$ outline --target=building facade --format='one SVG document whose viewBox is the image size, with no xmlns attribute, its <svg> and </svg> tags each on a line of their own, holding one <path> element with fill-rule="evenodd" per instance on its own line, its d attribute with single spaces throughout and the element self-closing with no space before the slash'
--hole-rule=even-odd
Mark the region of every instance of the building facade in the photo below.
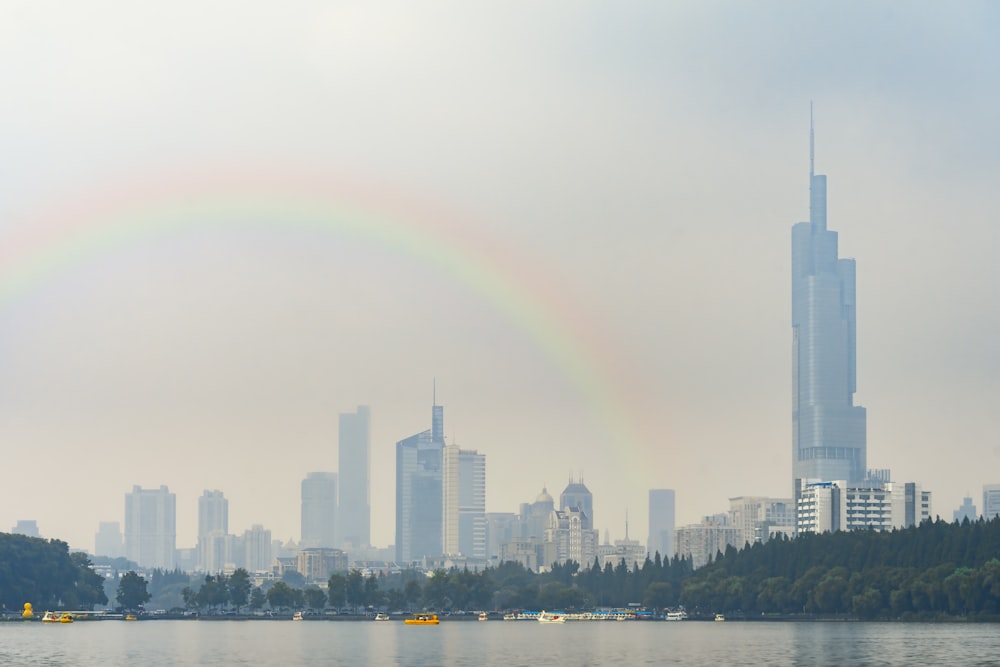
<svg viewBox="0 0 1000 667">
<path fill-rule="evenodd" d="M 99 522 L 98 530 L 95 536 L 95 555 L 116 558 L 124 556 L 124 544 L 121 530 L 121 526 L 119 522 Z"/>
<path fill-rule="evenodd" d="M 370 493 L 370 409 L 366 406 L 358 406 L 354 413 L 339 414 L 338 449 L 339 495 L 337 528 L 338 532 L 338 544 L 347 549 L 364 549 L 370 545 L 371 504 Z"/>
<path fill-rule="evenodd" d="M 856 486 L 842 480 L 830 482 L 805 483 L 797 500 L 797 532 L 802 533 L 834 532 L 842 530 L 889 530 L 914 526 L 931 517 L 931 492 L 923 490 L 920 484 L 887 482 L 877 485 Z"/>
<path fill-rule="evenodd" d="M 157 489 L 144 489 L 136 485 L 131 493 L 125 494 L 125 545 L 126 557 L 141 567 L 174 570 L 176 562 L 176 497 L 165 485 Z"/>
<path fill-rule="evenodd" d="M 574 510 L 582 512 L 583 528 L 589 530 L 595 527 L 594 517 L 593 498 L 592 494 L 581 479 L 577 481 L 570 480 L 566 487 L 560 495 L 560 501 L 559 505 L 561 510 Z"/>
<path fill-rule="evenodd" d="M 301 537 L 300 544 L 302 548 L 334 548 L 336 540 L 337 492 L 337 474 L 330 472 L 310 472 L 301 484 Z"/>
<path fill-rule="evenodd" d="M 198 548 L 199 570 L 212 573 L 222 571 L 227 561 L 224 550 L 219 546 L 221 542 L 228 533 L 228 501 L 224 496 L 223 492 L 217 490 L 211 491 L 205 490 L 198 503 Z"/>
<path fill-rule="evenodd" d="M 1000 484 L 987 484 L 983 486 L 983 512 L 982 516 L 987 520 L 991 520 L 1000 514 Z"/>
<path fill-rule="evenodd" d="M 838 257 L 838 233 L 827 228 L 827 176 L 814 173 L 813 133 L 810 127 L 810 162 L 809 221 L 796 224 L 792 229 L 793 449 L 793 492 L 797 494 L 801 487 L 799 480 L 821 481 L 846 480 L 850 484 L 860 482 L 866 474 L 866 409 L 853 403 L 856 390 L 856 266 L 854 260 Z"/>
<path fill-rule="evenodd" d="M 483 560 L 487 557 L 486 550 L 487 532 L 485 507 L 486 497 L 486 457 L 474 450 L 463 450 L 455 445 L 447 445 L 443 451 L 444 460 L 443 469 L 443 553 L 450 555 L 460 554 L 475 560 Z"/>
<path fill-rule="evenodd" d="M 668 560 L 674 556 L 675 506 L 675 492 L 671 489 L 650 489 L 649 494 L 649 501 L 648 516 L 649 526 L 647 548 L 650 555 L 660 554 L 662 560 Z"/>
<path fill-rule="evenodd" d="M 443 477 L 444 423 L 442 406 L 434 405 L 432 409 L 432 428 L 409 437 L 396 443 L 396 561 L 402 565 L 430 557 L 434 558 L 442 555 L 443 543 Z"/>
<path fill-rule="evenodd" d="M 717 553 L 725 553 L 728 546 L 743 547 L 739 542 L 742 532 L 738 527 L 732 525 L 728 514 L 717 514 L 704 517 L 700 523 L 688 525 L 677 529 L 675 534 L 676 554 L 680 557 L 690 559 L 693 567 L 698 568 L 703 566 L 716 557 Z"/>
<path fill-rule="evenodd" d="M 972 497 L 965 497 L 961 506 L 953 512 L 953 521 L 961 523 L 966 520 L 973 522 L 978 519 L 977 508 L 972 502 Z"/>
<path fill-rule="evenodd" d="M 791 498 L 776 498 L 753 496 L 730 497 L 730 514 L 731 524 L 740 530 L 739 543 L 740 549 L 747 544 L 752 545 L 757 542 L 766 542 L 777 535 L 783 534 L 791 538 L 794 534 L 796 518 L 795 505 Z"/>
</svg>

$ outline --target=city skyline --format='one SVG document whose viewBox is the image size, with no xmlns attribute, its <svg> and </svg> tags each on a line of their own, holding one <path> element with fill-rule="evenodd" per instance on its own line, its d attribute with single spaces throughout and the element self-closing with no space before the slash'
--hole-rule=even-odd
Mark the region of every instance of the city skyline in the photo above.
<svg viewBox="0 0 1000 667">
<path fill-rule="evenodd" d="M 0 109 L 0 484 L 15 501 L 0 508 L 0 527 L 34 518 L 42 534 L 88 549 L 99 521 L 124 521 L 121 496 L 135 484 L 176 493 L 178 544 L 197 543 L 197 499 L 206 488 L 223 490 L 232 530 L 261 524 L 283 541 L 299 533 L 299 484 L 307 472 L 337 469 L 339 413 L 370 405 L 371 542 L 395 542 L 394 444 L 425 427 L 433 377 L 449 414 L 447 439 L 489 456 L 486 509 L 509 512 L 542 489 L 582 475 L 597 501 L 597 525 L 620 537 L 624 524 L 647 526 L 648 489 L 675 489 L 678 527 L 726 509 L 730 496 L 788 497 L 791 475 L 790 224 L 805 217 L 809 101 L 815 101 L 820 171 L 830 174 L 828 216 L 840 239 L 839 255 L 858 260 L 856 405 L 867 405 L 867 464 L 930 489 L 942 517 L 990 482 L 1000 460 L 995 410 L 1000 391 L 995 205 L 998 15 L 993 5 L 894 5 L 679 3 L 576 4 L 572 9 L 487 2 L 477 10 L 446 0 L 433 12 L 395 0 L 377 6 L 293 0 L 291 7 L 252 2 L 210 12 L 187 2 L 152 6 L 11 4 L 0 9 L 0 83 L 14 103 Z"/>
</svg>

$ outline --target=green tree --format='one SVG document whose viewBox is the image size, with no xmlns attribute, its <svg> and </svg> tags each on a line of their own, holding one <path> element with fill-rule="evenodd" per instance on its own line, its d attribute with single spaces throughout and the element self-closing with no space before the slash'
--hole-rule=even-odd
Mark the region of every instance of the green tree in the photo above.
<svg viewBox="0 0 1000 667">
<path fill-rule="evenodd" d="M 347 603 L 354 608 L 356 613 L 358 607 L 363 605 L 365 601 L 364 590 L 364 580 L 361 571 L 357 569 L 352 569 L 348 574 L 346 586 L 346 595 Z"/>
<path fill-rule="evenodd" d="M 328 581 L 328 597 L 330 606 L 338 610 L 344 607 L 346 603 L 347 579 L 344 575 L 338 574 L 332 574 Z"/>
<path fill-rule="evenodd" d="M 269 605 L 274 609 L 286 609 L 290 608 L 295 604 L 296 598 L 296 589 L 291 588 L 288 584 L 283 581 L 277 581 L 267 592 L 266 597 Z"/>
<path fill-rule="evenodd" d="M 327 597 L 326 593 L 318 588 L 309 588 L 304 591 L 305 604 L 309 609 L 316 610 L 322 610 L 326 605 L 327 601 Z"/>
<path fill-rule="evenodd" d="M 138 610 L 152 597 L 147 589 L 147 584 L 146 580 L 135 572 L 131 570 L 124 574 L 119 582 L 116 598 L 117 602 L 126 610 Z"/>
<path fill-rule="evenodd" d="M 423 591 L 420 580 L 415 579 L 408 579 L 404 585 L 403 590 L 404 597 L 407 609 L 412 611 L 419 603 L 423 596 Z"/>
<path fill-rule="evenodd" d="M 266 601 L 266 596 L 260 587 L 254 587 L 252 590 L 249 601 L 250 608 L 255 611 L 262 609 Z"/>
<path fill-rule="evenodd" d="M 650 609 L 661 610 L 673 605 L 674 597 L 673 586 L 668 582 L 653 582 L 647 586 L 642 602 L 644 606 Z"/>
<path fill-rule="evenodd" d="M 252 586 L 248 571 L 243 568 L 237 568 L 229 578 L 228 585 L 229 601 L 238 613 L 240 608 L 248 604 L 250 593 Z"/>
</svg>

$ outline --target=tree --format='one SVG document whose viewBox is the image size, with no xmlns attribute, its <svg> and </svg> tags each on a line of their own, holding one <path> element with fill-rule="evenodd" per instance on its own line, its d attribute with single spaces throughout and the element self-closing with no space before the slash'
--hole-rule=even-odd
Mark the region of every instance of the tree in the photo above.
<svg viewBox="0 0 1000 667">
<path fill-rule="evenodd" d="M 249 574 L 247 570 L 243 568 L 237 568 L 229 578 L 228 584 L 229 602 L 234 606 L 237 614 L 242 606 L 247 605 L 252 585 L 250 581 Z"/>
<path fill-rule="evenodd" d="M 328 597 L 330 606 L 336 609 L 342 609 L 346 603 L 347 578 L 340 574 L 332 574 L 328 581 Z"/>
<path fill-rule="evenodd" d="M 304 591 L 305 603 L 308 608 L 314 610 L 321 610 L 326 606 L 327 598 L 326 593 L 318 588 L 309 588 Z"/>
<path fill-rule="evenodd" d="M 266 596 L 260 587 L 254 587 L 252 590 L 249 601 L 250 608 L 255 611 L 260 610 L 266 602 Z"/>
<path fill-rule="evenodd" d="M 288 584 L 283 581 L 278 581 L 269 589 L 266 595 L 267 600 L 270 606 L 275 609 L 286 609 L 291 607 L 295 603 L 296 595 L 295 597 L 296 589 L 292 589 Z"/>
<path fill-rule="evenodd" d="M 668 582 L 654 582 L 647 586 L 643 599 L 643 605 L 648 608 L 652 609 L 661 610 L 672 605 L 674 597 L 672 585 Z"/>
<path fill-rule="evenodd" d="M 147 589 L 147 584 L 146 580 L 134 571 L 130 570 L 123 576 L 119 582 L 116 598 L 117 602 L 126 610 L 137 610 L 151 598 L 151 596 Z"/>
<path fill-rule="evenodd" d="M 346 595 L 347 603 L 356 609 L 359 606 L 363 605 L 365 600 L 364 593 L 364 581 L 361 571 L 357 569 L 352 569 L 348 575 L 346 587 Z"/>
</svg>

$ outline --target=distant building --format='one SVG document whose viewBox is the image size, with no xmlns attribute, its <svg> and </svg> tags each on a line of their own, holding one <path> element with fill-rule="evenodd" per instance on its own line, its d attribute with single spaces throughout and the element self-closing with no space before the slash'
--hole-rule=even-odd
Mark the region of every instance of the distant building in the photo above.
<svg viewBox="0 0 1000 667">
<path fill-rule="evenodd" d="M 475 560 L 486 560 L 486 516 L 485 512 L 486 490 L 486 457 L 473 450 L 462 450 L 456 445 L 446 445 L 443 450 L 443 552 L 451 557 L 460 554 Z"/>
<path fill-rule="evenodd" d="M 972 502 L 972 497 L 965 497 L 961 506 L 953 512 L 953 521 L 960 523 L 967 519 L 969 522 L 973 522 L 978 519 L 977 508 Z"/>
<path fill-rule="evenodd" d="M 797 501 L 797 529 L 799 533 L 817 533 L 867 529 L 882 530 L 911 527 L 931 517 L 931 492 L 923 490 L 920 484 L 887 482 L 876 486 L 853 486 L 845 481 L 805 483 Z"/>
<path fill-rule="evenodd" d="M 337 530 L 339 546 L 356 550 L 365 549 L 370 545 L 371 501 L 370 496 L 370 409 L 366 406 L 358 406 L 355 413 L 343 413 L 339 415 L 338 452 L 339 494 Z"/>
<path fill-rule="evenodd" d="M 751 496 L 730 497 L 730 514 L 731 524 L 740 530 L 739 548 L 759 542 L 766 542 L 776 535 L 783 534 L 791 538 L 794 534 L 796 517 L 794 501 L 790 498 L 775 498 Z"/>
<path fill-rule="evenodd" d="M 250 573 L 268 571 L 273 560 L 271 531 L 264 529 L 263 525 L 256 524 L 243 533 L 243 540 L 245 553 L 244 566 Z"/>
<path fill-rule="evenodd" d="M 649 494 L 649 505 L 648 514 L 649 526 L 647 548 L 652 558 L 658 552 L 663 560 L 669 560 L 674 554 L 675 508 L 675 491 L 671 489 L 650 489 Z"/>
<path fill-rule="evenodd" d="M 144 489 L 136 485 L 131 493 L 125 494 L 125 549 L 127 558 L 143 568 L 159 568 L 172 571 L 176 564 L 176 497 L 165 485 L 157 489 Z"/>
<path fill-rule="evenodd" d="M 561 510 L 555 510 L 551 513 L 545 537 L 546 546 L 550 545 L 550 551 L 546 551 L 545 559 L 541 564 L 549 568 L 554 562 L 562 563 L 571 560 L 583 566 L 592 563 L 597 553 L 598 539 L 598 531 L 586 527 L 589 523 L 585 512 L 574 507 Z"/>
<path fill-rule="evenodd" d="M 310 472 L 301 484 L 301 534 L 300 547 L 305 548 L 334 548 L 336 540 L 337 492 L 337 474 L 330 472 Z"/>
<path fill-rule="evenodd" d="M 699 524 L 692 524 L 678 528 L 675 532 L 676 556 L 690 559 L 693 567 L 698 568 L 703 566 L 716 557 L 719 552 L 724 553 L 727 547 L 731 545 L 738 549 L 743 547 L 739 542 L 742 535 L 742 529 L 732 525 L 728 514 L 718 514 L 704 517 Z"/>
<path fill-rule="evenodd" d="M 813 165 L 813 134 L 810 126 L 810 156 L 809 221 L 795 224 L 792 229 L 792 266 L 793 456 L 793 491 L 796 496 L 803 487 L 801 480 L 845 480 L 850 486 L 861 482 L 866 473 L 866 409 L 853 403 L 856 390 L 856 260 L 838 258 L 838 233 L 827 228 L 827 176 L 814 174 Z"/>
<path fill-rule="evenodd" d="M 225 549 L 222 545 L 225 537 L 228 533 L 228 501 L 221 490 L 205 490 L 198 502 L 198 539 L 199 571 L 214 573 L 222 571 L 227 561 L 224 554 Z"/>
<path fill-rule="evenodd" d="M 297 558 L 296 570 L 305 577 L 306 581 L 315 582 L 326 582 L 333 573 L 348 571 L 348 558 L 346 553 L 339 549 L 315 548 L 307 548 L 299 551 Z"/>
<path fill-rule="evenodd" d="M 98 556 L 104 556 L 110 558 L 116 558 L 124 556 L 124 545 L 120 523 L 118 522 L 99 522 L 98 530 L 95 536 L 95 549 L 94 554 Z"/>
<path fill-rule="evenodd" d="M 554 500 L 544 487 L 533 503 L 524 503 L 520 504 L 519 529 L 515 536 L 525 539 L 533 538 L 543 542 L 550 515 L 555 508 Z"/>
<path fill-rule="evenodd" d="M 595 525 L 594 518 L 593 498 L 592 494 L 583 482 L 582 477 L 581 480 L 575 482 L 571 478 L 560 496 L 560 510 L 576 510 L 582 513 L 583 529 L 593 529 Z"/>
<path fill-rule="evenodd" d="M 596 559 L 603 570 L 609 563 L 613 569 L 620 565 L 623 561 L 628 570 L 635 570 L 643 565 L 648 555 L 647 547 L 643 546 L 639 541 L 630 539 L 628 532 L 628 522 L 626 518 L 625 539 L 615 540 L 613 544 L 606 541 L 596 547 Z M 581 568 L 589 567 L 593 564 L 593 560 L 588 563 L 582 561 Z"/>
<path fill-rule="evenodd" d="M 432 408 L 432 428 L 400 441 L 396 445 L 396 562 L 403 566 L 427 558 L 437 558 L 443 554 L 443 470 L 444 428 L 443 407 L 435 404 Z"/>
<path fill-rule="evenodd" d="M 11 533 L 32 537 L 41 537 L 36 520 L 18 520 L 15 526 L 11 529 Z"/>
<path fill-rule="evenodd" d="M 491 561 L 500 561 L 500 545 L 512 541 L 518 534 L 518 515 L 511 512 L 503 513 L 486 513 L 486 549 L 487 559 Z"/>
<path fill-rule="evenodd" d="M 987 484 L 983 486 L 983 516 L 986 520 L 990 520 L 1000 514 L 1000 484 Z"/>
</svg>

